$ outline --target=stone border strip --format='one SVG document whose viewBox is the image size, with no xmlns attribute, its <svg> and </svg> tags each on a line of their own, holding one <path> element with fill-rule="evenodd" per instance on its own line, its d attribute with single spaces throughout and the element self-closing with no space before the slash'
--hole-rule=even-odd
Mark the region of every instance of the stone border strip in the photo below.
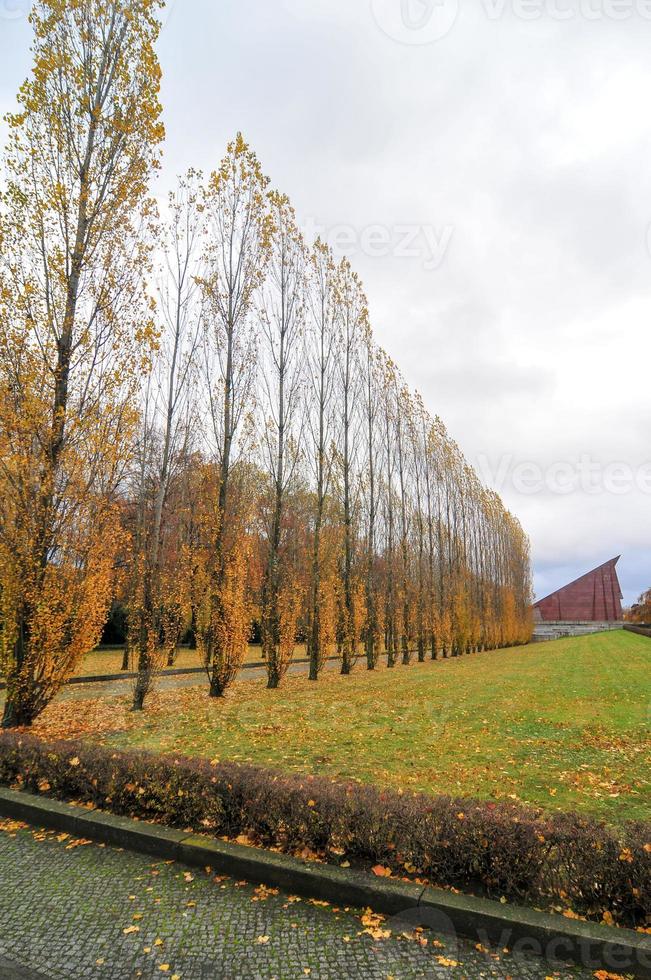
<svg viewBox="0 0 651 980">
<path fill-rule="evenodd" d="M 287 855 L 208 838 L 159 825 L 140 822 L 136 820 L 0 787 L 0 815 L 161 858 L 175 860 L 193 867 L 207 867 L 229 875 L 342 906 L 368 907 L 394 918 L 395 931 L 423 926 L 469 938 L 490 948 L 491 944 L 543 957 L 556 962 L 571 961 L 593 971 L 600 969 L 651 979 L 651 935 L 566 918 L 530 909 L 386 878 L 377 878 L 363 872 L 302 860 Z"/>
</svg>

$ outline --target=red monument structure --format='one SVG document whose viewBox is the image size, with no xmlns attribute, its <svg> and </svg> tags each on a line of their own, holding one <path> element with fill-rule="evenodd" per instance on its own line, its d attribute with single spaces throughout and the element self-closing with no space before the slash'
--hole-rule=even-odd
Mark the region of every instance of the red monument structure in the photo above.
<svg viewBox="0 0 651 980">
<path fill-rule="evenodd" d="M 533 609 L 535 622 L 613 623 L 622 621 L 622 594 L 616 570 L 616 565 L 620 556 L 618 556 L 601 565 L 560 589 L 534 603 Z"/>
</svg>

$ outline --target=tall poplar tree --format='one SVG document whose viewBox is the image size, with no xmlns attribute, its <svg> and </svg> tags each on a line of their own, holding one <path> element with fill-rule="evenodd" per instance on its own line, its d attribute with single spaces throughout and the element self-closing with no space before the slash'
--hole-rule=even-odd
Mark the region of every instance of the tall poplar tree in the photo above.
<svg viewBox="0 0 651 980">
<path fill-rule="evenodd" d="M 268 207 L 266 190 L 268 182 L 253 151 L 248 146 L 241 134 L 237 134 L 218 170 L 211 175 L 204 200 L 207 233 L 202 277 L 205 380 L 208 409 L 207 429 L 218 482 L 208 540 L 206 544 L 205 587 L 198 620 L 198 642 L 210 683 L 210 697 L 221 697 L 239 669 L 245 656 L 250 628 L 247 611 L 245 568 L 249 557 L 243 553 L 243 529 L 248 517 L 243 506 L 246 496 L 236 484 L 238 463 L 249 442 L 254 399 L 258 325 L 255 304 L 266 270 L 269 248 Z"/>
<path fill-rule="evenodd" d="M 69 676 L 80 657 L 98 641 L 110 598 L 113 555 L 116 545 L 112 499 L 135 419 L 131 404 L 136 374 L 144 367 L 153 330 L 142 281 L 148 254 L 142 230 L 148 184 L 163 136 L 159 99 L 160 68 L 153 48 L 159 31 L 156 0 L 37 0 L 30 18 L 34 33 L 34 68 L 19 92 L 19 110 L 9 117 L 10 134 L 0 218 L 0 659 L 8 686 L 2 726 L 29 725 Z"/>
</svg>

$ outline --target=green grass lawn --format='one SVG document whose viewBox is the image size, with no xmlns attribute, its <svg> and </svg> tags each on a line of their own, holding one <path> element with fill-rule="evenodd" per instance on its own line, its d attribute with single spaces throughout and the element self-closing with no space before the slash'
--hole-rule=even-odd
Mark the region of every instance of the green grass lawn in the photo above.
<svg viewBox="0 0 651 980">
<path fill-rule="evenodd" d="M 238 681 L 224 700 L 209 700 L 204 685 L 157 693 L 144 715 L 129 713 L 127 698 L 88 702 L 89 735 L 108 744 L 251 762 L 292 770 L 332 775 L 406 789 L 494 798 L 510 798 L 554 809 L 583 811 L 617 823 L 627 819 L 651 819 L 651 639 L 618 631 L 448 660 L 368 673 L 362 660 L 350 678 L 327 672 L 315 686 L 303 676 L 287 676 L 281 691 L 267 691 L 262 678 Z M 62 734 L 65 712 L 80 711 L 63 702 L 51 706 L 35 729 Z"/>
</svg>

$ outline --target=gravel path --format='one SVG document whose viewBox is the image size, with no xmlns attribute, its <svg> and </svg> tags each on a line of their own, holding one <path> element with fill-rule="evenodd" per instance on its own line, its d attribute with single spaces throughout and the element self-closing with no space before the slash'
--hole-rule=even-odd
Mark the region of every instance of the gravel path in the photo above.
<svg viewBox="0 0 651 980">
<path fill-rule="evenodd" d="M 81 700 L 102 697 L 117 697 L 129 694 L 133 687 L 134 679 L 69 685 L 65 686 L 57 696 L 56 700 Z M 194 673 L 186 675 L 175 675 L 167 678 L 164 674 L 156 679 L 155 690 L 171 690 L 190 687 L 201 686 L 209 688 L 205 673 Z M 266 671 L 264 667 L 241 669 L 237 679 L 243 681 L 259 679 L 266 676 Z M 290 665 L 289 674 L 308 674 L 309 664 L 298 663 Z M 340 661 L 330 661 L 325 665 L 324 670 L 340 670 Z M 0 705 L 3 700 L 3 692 L 0 691 Z M 360 669 L 365 665 L 360 665 Z"/>
</svg>

